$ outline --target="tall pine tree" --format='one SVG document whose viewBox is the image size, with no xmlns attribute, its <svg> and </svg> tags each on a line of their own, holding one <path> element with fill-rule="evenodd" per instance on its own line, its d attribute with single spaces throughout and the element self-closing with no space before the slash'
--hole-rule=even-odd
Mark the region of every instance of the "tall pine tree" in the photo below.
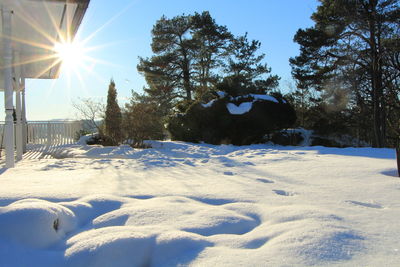
<svg viewBox="0 0 400 267">
<path fill-rule="evenodd" d="M 104 121 L 105 125 L 105 133 L 106 143 L 109 143 L 111 145 L 116 145 L 120 143 L 122 139 L 121 125 L 122 123 L 122 117 L 120 108 L 117 102 L 117 93 L 115 85 L 115 82 L 111 79 L 108 90 L 107 100 L 107 104 L 106 109 Z"/>
<path fill-rule="evenodd" d="M 152 32 L 152 50 L 154 54 L 151 58 L 140 58 L 140 62 L 137 67 L 139 72 L 145 76 L 148 86 L 145 90 L 150 96 L 163 95 L 176 101 L 183 100 L 187 103 L 196 100 L 200 100 L 210 96 L 209 92 L 217 89 L 226 76 L 230 77 L 229 81 L 225 81 L 225 84 L 244 84 L 257 87 L 264 92 L 276 86 L 279 80 L 278 76 L 267 76 L 271 70 L 262 62 L 264 58 L 263 54 L 258 55 L 258 50 L 261 45 L 259 41 L 249 41 L 246 35 L 235 38 L 228 30 L 226 26 L 218 25 L 206 10 L 206 12 L 177 16 L 170 19 L 164 16 L 154 24 Z"/>
<path fill-rule="evenodd" d="M 385 46 L 385 39 L 398 39 L 398 32 L 400 13 L 399 0 L 319 0 L 320 5 L 312 17 L 315 23 L 313 27 L 304 30 L 300 29 L 296 34 L 294 40 L 300 44 L 300 56 L 291 59 L 293 74 L 301 88 L 313 87 L 322 90 L 329 90 L 336 89 L 326 86 L 339 82 L 350 90 L 359 110 L 364 110 L 364 116 L 362 120 L 369 121 L 367 117 L 372 113 L 371 124 L 368 129 L 373 129 L 373 146 L 380 147 L 385 146 L 387 141 L 388 101 L 387 95 L 390 85 L 387 80 L 387 62 L 385 58 L 390 51 Z"/>
</svg>

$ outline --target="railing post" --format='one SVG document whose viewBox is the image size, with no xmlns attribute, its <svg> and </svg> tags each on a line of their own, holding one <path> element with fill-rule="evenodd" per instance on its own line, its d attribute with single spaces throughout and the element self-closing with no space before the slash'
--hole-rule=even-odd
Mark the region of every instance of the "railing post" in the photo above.
<svg viewBox="0 0 400 267">
<path fill-rule="evenodd" d="M 25 79 L 23 76 L 21 79 L 21 84 L 22 102 L 22 123 L 23 131 L 22 129 L 23 141 L 23 153 L 25 153 L 27 151 L 26 146 L 28 142 L 28 128 L 26 116 L 26 111 L 25 92 Z"/>
<path fill-rule="evenodd" d="M 51 146 L 52 142 L 52 134 L 51 123 L 49 122 L 47 122 L 47 146 Z"/>
</svg>

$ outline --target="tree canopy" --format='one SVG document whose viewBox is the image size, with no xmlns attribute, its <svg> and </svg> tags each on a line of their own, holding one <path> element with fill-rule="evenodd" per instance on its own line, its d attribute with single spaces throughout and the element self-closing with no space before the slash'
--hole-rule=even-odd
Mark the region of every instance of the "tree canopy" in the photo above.
<svg viewBox="0 0 400 267">
<path fill-rule="evenodd" d="M 357 108 L 361 119 L 372 121 L 370 127 L 373 131 L 373 145 L 379 147 L 385 146 L 388 139 L 393 132 L 388 131 L 387 126 L 394 123 L 388 115 L 392 112 L 398 112 L 399 102 L 399 86 L 400 73 L 398 68 L 399 56 L 399 43 L 400 13 L 399 0 L 319 0 L 320 4 L 317 10 L 312 16 L 315 26 L 305 29 L 299 29 L 293 39 L 300 45 L 300 55 L 291 59 L 293 77 L 297 80 L 298 87 L 302 89 L 314 89 L 325 92 L 339 91 L 346 92 L 349 100 L 348 105 L 352 105 Z M 394 101 L 397 104 L 391 105 Z"/>
<path fill-rule="evenodd" d="M 260 42 L 255 40 L 249 41 L 247 35 L 236 37 L 224 26 L 218 25 L 208 12 L 191 15 L 182 15 L 171 18 L 161 17 L 154 26 L 152 32 L 152 42 L 151 47 L 154 55 L 149 58 L 140 58 L 140 62 L 137 67 L 139 72 L 143 74 L 149 86 L 144 90 L 150 95 L 168 95 L 170 99 L 191 101 L 196 99 L 200 99 L 213 90 L 227 77 L 247 83 L 257 82 L 261 84 L 264 80 L 264 87 L 268 86 L 272 88 L 277 86 L 278 76 L 267 76 L 271 71 L 266 64 L 262 62 L 265 54 L 259 54 Z"/>
</svg>

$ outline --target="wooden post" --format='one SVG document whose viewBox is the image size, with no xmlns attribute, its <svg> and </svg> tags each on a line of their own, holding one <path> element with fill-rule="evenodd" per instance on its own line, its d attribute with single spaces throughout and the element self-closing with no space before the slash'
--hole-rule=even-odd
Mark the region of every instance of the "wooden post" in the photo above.
<svg viewBox="0 0 400 267">
<path fill-rule="evenodd" d="M 12 10 L 7 10 L 4 6 L 1 10 L 2 20 L 2 30 L 3 52 L 3 65 L 4 87 L 5 109 L 5 142 L 6 164 L 6 168 L 13 168 L 15 164 L 14 147 L 14 133 L 13 110 L 13 95 L 12 72 L 12 65 L 13 61 L 12 48 L 11 38 L 12 32 L 11 26 L 12 18 Z"/>
</svg>

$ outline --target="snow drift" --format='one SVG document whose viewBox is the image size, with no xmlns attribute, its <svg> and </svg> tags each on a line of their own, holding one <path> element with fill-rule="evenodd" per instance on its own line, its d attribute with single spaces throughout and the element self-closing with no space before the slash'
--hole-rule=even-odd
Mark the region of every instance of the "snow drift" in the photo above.
<svg viewBox="0 0 400 267">
<path fill-rule="evenodd" d="M 400 211 L 398 200 L 400 185 L 396 174 L 393 150 L 364 148 L 284 147 L 261 145 L 238 147 L 230 145 L 218 146 L 177 142 L 152 142 L 152 149 L 140 150 L 127 147 L 111 147 L 72 145 L 62 148 L 64 159 L 24 160 L 13 169 L 2 173 L 0 179 L 0 266 L 243 266 L 397 266 L 400 261 L 398 224 Z"/>
</svg>

